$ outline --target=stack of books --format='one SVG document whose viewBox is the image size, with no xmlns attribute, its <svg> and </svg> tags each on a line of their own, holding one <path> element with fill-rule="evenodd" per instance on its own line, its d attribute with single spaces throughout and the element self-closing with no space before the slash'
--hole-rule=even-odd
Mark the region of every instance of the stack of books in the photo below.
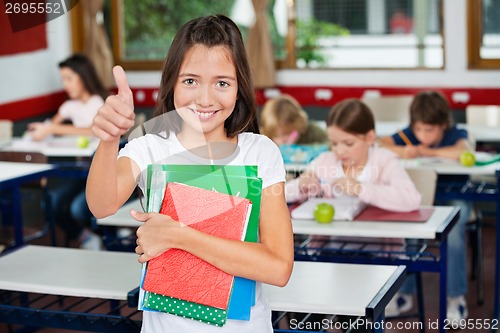
<svg viewBox="0 0 500 333">
<path fill-rule="evenodd" d="M 158 212 L 168 215 L 187 226 L 212 235 L 229 239 L 256 242 L 258 238 L 258 230 L 262 184 L 262 180 L 258 178 L 256 166 L 179 165 L 149 165 L 148 170 L 148 178 L 147 195 L 149 212 Z M 190 253 L 177 249 L 170 249 L 143 266 L 139 307 L 141 310 L 166 312 L 218 326 L 224 325 L 227 319 L 249 320 L 251 308 L 255 303 L 255 281 L 229 275 Z"/>
</svg>

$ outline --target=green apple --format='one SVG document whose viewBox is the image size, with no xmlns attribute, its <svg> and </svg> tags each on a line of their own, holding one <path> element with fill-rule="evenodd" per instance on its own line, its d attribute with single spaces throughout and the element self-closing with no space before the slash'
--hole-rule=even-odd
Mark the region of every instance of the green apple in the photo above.
<svg viewBox="0 0 500 333">
<path fill-rule="evenodd" d="M 460 164 L 466 167 L 471 167 L 475 165 L 475 156 L 472 152 L 468 151 L 465 151 L 461 153 L 460 158 Z"/>
<path fill-rule="evenodd" d="M 76 141 L 76 143 L 77 147 L 82 148 L 87 148 L 89 144 L 89 138 L 86 136 L 79 136 Z"/>
<path fill-rule="evenodd" d="M 330 204 L 326 203 L 319 203 L 315 208 L 313 212 L 314 218 L 317 222 L 322 223 L 331 223 L 334 216 L 335 211 L 334 207 Z"/>
</svg>

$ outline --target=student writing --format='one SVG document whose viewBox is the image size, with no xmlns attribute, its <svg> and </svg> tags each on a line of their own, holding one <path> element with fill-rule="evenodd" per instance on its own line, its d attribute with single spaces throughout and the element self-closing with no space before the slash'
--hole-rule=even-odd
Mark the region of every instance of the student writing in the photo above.
<svg viewBox="0 0 500 333">
<path fill-rule="evenodd" d="M 372 112 L 364 103 L 355 99 L 349 99 L 338 103 L 329 112 L 327 120 L 327 134 L 331 144 L 331 151 L 323 153 L 311 162 L 306 171 L 297 178 L 286 185 L 286 195 L 287 203 L 305 199 L 309 196 L 323 195 L 329 197 L 345 195 L 356 196 L 365 203 L 385 209 L 395 211 L 411 211 L 417 209 L 420 203 L 420 195 L 412 181 L 400 163 L 396 155 L 388 150 L 374 145 L 375 140 L 374 119 Z"/>
</svg>

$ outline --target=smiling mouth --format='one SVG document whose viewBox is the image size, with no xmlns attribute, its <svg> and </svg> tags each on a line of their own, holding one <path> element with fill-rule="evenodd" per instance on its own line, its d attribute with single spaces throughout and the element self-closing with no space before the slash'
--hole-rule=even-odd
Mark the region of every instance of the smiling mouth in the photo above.
<svg viewBox="0 0 500 333">
<path fill-rule="evenodd" d="M 191 109 L 192 112 L 200 118 L 203 119 L 209 119 L 215 115 L 218 111 L 206 112 L 202 112 L 195 110 Z"/>
</svg>

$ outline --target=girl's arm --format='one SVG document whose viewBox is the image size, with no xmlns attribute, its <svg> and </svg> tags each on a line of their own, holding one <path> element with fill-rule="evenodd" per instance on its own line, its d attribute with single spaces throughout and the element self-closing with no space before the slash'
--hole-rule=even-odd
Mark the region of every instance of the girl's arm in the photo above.
<svg viewBox="0 0 500 333">
<path fill-rule="evenodd" d="M 373 169 L 379 174 L 374 183 L 363 183 L 361 192 L 359 195 L 359 199 L 371 205 L 387 210 L 399 212 L 404 212 L 416 210 L 420 206 L 421 196 L 413 182 L 404 169 L 399 160 L 395 158 L 391 158 L 385 163 L 374 166 L 377 170 Z"/>
<path fill-rule="evenodd" d="M 262 190 L 261 210 L 259 226 L 260 238 L 260 243 L 245 242 L 225 239 L 209 235 L 188 227 L 182 227 L 167 216 L 155 213 L 140 213 L 132 210 L 132 216 L 139 221 L 146 222 L 137 231 L 138 238 L 136 252 L 140 254 L 139 261 L 145 262 L 171 248 L 176 248 L 184 250 L 204 260 L 229 274 L 243 277 L 262 282 L 279 286 L 285 286 L 291 274 L 294 259 L 293 236 L 290 217 L 284 196 L 284 183 L 277 183 Z"/>
<path fill-rule="evenodd" d="M 285 194 L 286 202 L 292 203 L 306 199 L 311 196 L 315 196 L 321 193 L 321 192 L 328 193 L 329 185 L 321 184 L 320 178 L 322 177 L 326 179 L 328 173 L 327 169 L 332 166 L 332 162 L 329 158 L 332 153 L 330 152 L 324 152 L 309 163 L 306 170 L 303 171 L 299 177 L 286 182 L 285 189 Z"/>
<path fill-rule="evenodd" d="M 87 136 L 93 136 L 91 128 L 79 128 L 74 126 L 70 124 L 62 124 L 56 123 L 58 124 L 51 123 L 53 124 L 44 125 L 48 127 L 47 129 L 50 134 L 57 135 L 71 135 L 78 136 L 76 135 Z"/>
<path fill-rule="evenodd" d="M 42 122 L 30 123 L 28 127 L 31 137 L 36 141 L 40 141 L 44 139 L 50 135 L 62 135 L 85 136 L 93 136 L 91 128 L 82 128 L 76 127 L 71 124 L 63 124 L 65 118 L 61 114 L 61 108 L 59 112 L 50 119 L 50 122 Z M 99 106 L 95 105 L 95 109 Z"/>
<path fill-rule="evenodd" d="M 378 142 L 380 146 L 385 148 L 393 152 L 399 156 L 401 158 L 414 158 L 419 156 L 418 148 L 417 147 L 419 146 L 412 146 L 404 145 L 406 146 L 397 145 L 392 137 L 393 136 L 386 136 L 379 139 L 378 138 Z"/>
<path fill-rule="evenodd" d="M 432 148 L 420 146 L 418 148 L 419 152 L 421 156 L 435 157 L 439 157 L 457 160 L 460 158 L 460 154 L 465 150 L 470 150 L 471 148 L 468 139 L 461 139 L 454 144 L 456 145 L 439 148 Z"/>
<path fill-rule="evenodd" d="M 93 134 L 101 140 L 92 161 L 87 181 L 86 194 L 88 205 L 93 214 L 98 218 L 104 217 L 115 213 L 130 196 L 136 185 L 136 180 L 140 172 L 139 168 L 136 163 L 127 157 L 117 158 L 120 136 L 128 131 L 134 124 L 133 99 L 124 71 L 120 66 L 115 66 L 113 72 L 118 89 L 118 94 L 107 98 L 105 103 L 99 110 L 94 120 L 92 128 Z"/>
</svg>

